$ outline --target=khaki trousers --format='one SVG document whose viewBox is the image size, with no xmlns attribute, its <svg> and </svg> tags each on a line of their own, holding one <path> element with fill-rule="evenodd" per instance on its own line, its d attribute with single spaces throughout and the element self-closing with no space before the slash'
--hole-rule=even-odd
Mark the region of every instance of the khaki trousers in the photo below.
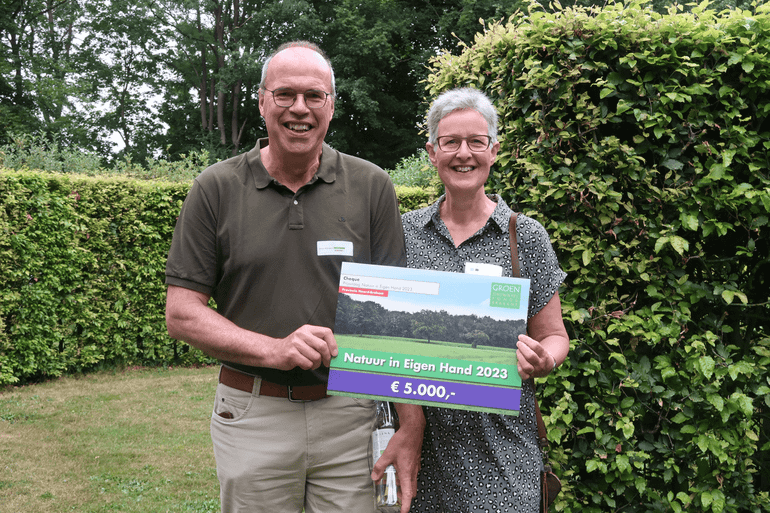
<svg viewBox="0 0 770 513">
<path fill-rule="evenodd" d="M 305 513 L 374 513 L 373 485 L 370 476 L 369 447 L 374 421 L 374 401 L 332 396 L 317 401 L 297 403 L 284 398 L 259 396 L 260 379 L 256 378 L 252 394 L 218 383 L 211 423 L 211 432 L 220 487 L 222 513 L 301 513 L 304 507 Z M 232 413 L 232 419 L 219 416 L 224 412 Z"/>
</svg>

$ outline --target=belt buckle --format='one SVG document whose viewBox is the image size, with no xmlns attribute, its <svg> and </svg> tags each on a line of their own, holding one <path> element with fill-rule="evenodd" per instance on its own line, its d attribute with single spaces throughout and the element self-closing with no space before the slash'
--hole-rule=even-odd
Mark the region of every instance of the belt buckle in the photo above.
<svg viewBox="0 0 770 513">
<path fill-rule="evenodd" d="M 292 396 L 292 387 L 291 385 L 287 385 L 288 395 L 288 400 L 291 402 L 298 403 L 311 402 L 311 400 L 307 400 L 295 399 Z"/>
</svg>

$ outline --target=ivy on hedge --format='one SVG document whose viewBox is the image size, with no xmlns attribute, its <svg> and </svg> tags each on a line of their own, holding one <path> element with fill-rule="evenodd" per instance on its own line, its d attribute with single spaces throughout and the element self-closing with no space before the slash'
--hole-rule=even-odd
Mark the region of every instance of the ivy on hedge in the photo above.
<svg viewBox="0 0 770 513">
<path fill-rule="evenodd" d="M 768 425 L 770 342 L 770 59 L 770 6 L 759 5 L 754 13 L 738 11 L 711 12 L 705 2 L 686 14 L 676 7 L 661 16 L 642 3 L 609 4 L 603 9 L 568 8 L 549 14 L 533 4 L 528 13 L 513 15 L 507 23 L 493 23 L 459 56 L 443 55 L 435 59 L 427 87 L 431 97 L 453 86 L 473 86 L 490 94 L 500 113 L 501 150 L 488 187 L 546 226 L 568 277 L 561 298 L 573 345 L 567 362 L 543 383 L 541 392 L 555 458 L 567 484 L 555 507 L 558 512 L 767 511 L 769 507 Z"/>
</svg>

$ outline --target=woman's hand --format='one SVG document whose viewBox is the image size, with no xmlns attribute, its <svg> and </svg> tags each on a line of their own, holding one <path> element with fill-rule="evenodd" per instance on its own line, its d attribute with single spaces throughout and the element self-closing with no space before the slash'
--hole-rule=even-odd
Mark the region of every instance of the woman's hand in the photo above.
<svg viewBox="0 0 770 513">
<path fill-rule="evenodd" d="M 523 381 L 532 377 L 545 377 L 555 368 L 556 364 L 555 357 L 541 344 L 537 341 L 526 335 L 519 335 L 518 340 L 517 356 L 518 364 L 518 371 Z"/>
<path fill-rule="evenodd" d="M 528 320 L 528 335 L 520 335 L 517 349 L 518 371 L 523 381 L 532 377 L 545 377 L 557 366 L 565 360 L 569 350 L 569 339 L 563 321 L 559 295 L 557 291 L 549 302 L 536 314 Z"/>
</svg>

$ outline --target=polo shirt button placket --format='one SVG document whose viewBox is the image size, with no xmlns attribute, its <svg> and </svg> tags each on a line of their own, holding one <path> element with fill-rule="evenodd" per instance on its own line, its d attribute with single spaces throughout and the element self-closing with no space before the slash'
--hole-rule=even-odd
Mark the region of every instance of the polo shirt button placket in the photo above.
<svg viewBox="0 0 770 513">
<path fill-rule="evenodd" d="M 299 200 L 296 194 L 291 201 L 292 203 L 290 208 L 289 229 L 296 230 L 300 230 L 304 228 L 304 223 L 303 216 L 302 207 L 299 206 Z"/>
</svg>

